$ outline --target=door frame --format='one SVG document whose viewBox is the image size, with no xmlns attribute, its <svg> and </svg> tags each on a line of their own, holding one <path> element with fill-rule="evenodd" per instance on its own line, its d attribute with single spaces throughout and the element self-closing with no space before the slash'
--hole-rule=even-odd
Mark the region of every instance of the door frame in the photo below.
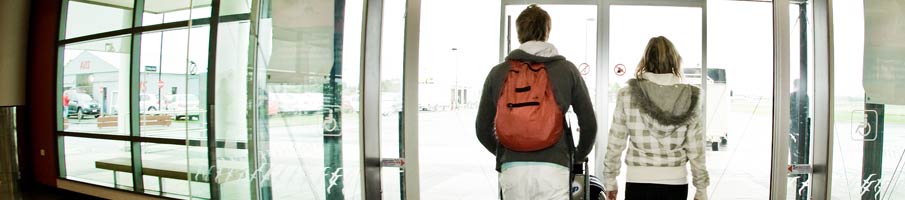
<svg viewBox="0 0 905 200">
<path fill-rule="evenodd" d="M 814 84 L 815 96 L 812 164 L 814 169 L 811 185 L 812 199 L 825 199 L 830 195 L 833 144 L 832 127 L 833 95 L 833 25 L 832 0 L 813 0 L 814 26 Z M 790 62 L 789 3 L 800 3 L 800 0 L 773 0 L 774 42 L 773 140 L 771 162 L 771 199 L 786 199 L 788 156 L 788 139 L 786 132 L 789 128 L 789 76 Z M 713 0 L 537 0 L 530 2 L 523 0 L 501 0 L 500 13 L 500 62 L 505 56 L 506 29 L 505 6 L 532 3 L 546 4 L 597 5 L 597 66 L 609 66 L 609 27 L 610 5 L 636 5 L 659 6 L 702 7 L 702 72 L 707 70 L 707 2 Z M 418 54 L 421 4 L 421 0 L 406 0 L 405 49 L 413 49 L 404 53 L 404 110 L 418 110 Z M 365 7 L 363 37 L 362 83 L 379 81 L 379 48 L 380 44 L 379 33 L 380 26 L 382 0 L 364 0 Z M 404 199 L 419 199 L 418 128 L 418 112 L 405 112 L 404 117 L 404 153 L 401 157 L 406 158 Z M 379 129 L 364 128 L 361 132 L 363 193 L 366 198 L 380 199 Z M 361 127 L 376 127 L 379 117 L 372 116 L 379 103 L 375 92 L 363 87 L 362 109 L 368 110 L 370 106 L 372 112 L 365 111 L 362 117 Z M 608 70 L 597 70 L 595 102 L 607 102 L 606 92 L 609 76 Z M 605 151 L 601 144 L 606 144 L 607 137 L 598 137 L 595 154 L 599 163 Z M 600 103 L 594 106 L 598 117 L 608 113 L 608 107 Z M 606 132 L 609 128 L 609 122 L 601 116 L 597 122 L 602 127 L 598 133 Z M 770 1 L 766 0 L 736 0 L 741 1 Z M 601 175 L 601 170 L 595 170 L 595 174 Z"/>
<path fill-rule="evenodd" d="M 814 170 L 811 181 L 811 189 L 812 197 L 829 197 L 831 181 L 829 174 L 832 167 L 832 135 L 818 133 L 828 133 L 832 124 L 827 113 L 831 111 L 832 45 L 832 3 L 828 0 L 814 0 L 814 29 L 815 93 L 814 120 L 812 165 Z M 786 199 L 789 140 L 786 133 L 789 128 L 789 115 L 790 55 L 789 3 L 801 3 L 793 0 L 773 0 L 774 71 L 772 152 L 771 157 L 770 199 Z M 598 11 L 597 30 L 597 66 L 610 66 L 609 55 L 610 6 L 616 5 L 696 7 L 702 8 L 702 71 L 707 72 L 707 0 L 540 0 L 529 2 L 522 0 L 502 0 L 500 10 L 500 47 L 499 56 L 501 63 L 507 53 L 506 45 L 508 27 L 505 11 L 506 5 L 522 5 L 529 3 L 556 5 L 596 5 Z M 596 81 L 595 109 L 597 116 L 604 116 L 609 113 L 607 93 L 609 78 L 608 70 L 597 70 Z M 598 135 L 595 153 L 597 164 L 601 164 L 608 138 Z M 599 117 L 597 122 L 599 126 L 598 133 L 605 133 L 609 128 L 609 123 L 605 117 Z M 598 176 L 603 175 L 600 169 L 593 172 Z M 703 88 L 706 96 L 706 84 L 701 83 Z"/>
<path fill-rule="evenodd" d="M 592 5 L 597 6 L 597 39 L 598 43 L 596 44 L 597 54 L 596 66 L 601 69 L 601 66 L 605 66 L 606 70 L 597 70 L 595 74 L 596 83 L 594 100 L 597 102 L 594 106 L 596 116 L 605 116 L 609 113 L 608 100 L 608 96 L 603 94 L 608 94 L 609 75 L 608 70 L 610 65 L 609 54 L 610 6 L 617 5 L 644 6 L 694 7 L 701 8 L 702 12 L 702 37 L 701 68 L 704 73 L 707 69 L 707 9 L 706 4 L 707 0 L 540 0 L 526 3 L 532 3 L 552 5 Z M 499 58 L 501 63 L 508 52 L 506 48 L 509 40 L 507 32 L 509 27 L 507 23 L 505 9 L 509 5 L 523 5 L 527 2 L 523 0 L 502 0 L 500 11 L 500 45 Z M 609 129 L 610 124 L 606 117 L 597 117 L 598 131 L 598 136 L 595 145 L 595 154 L 596 166 L 602 166 L 603 159 L 605 152 L 608 137 L 600 137 L 601 133 L 606 133 Z M 599 177 L 602 177 L 602 170 L 594 170 L 594 174 Z M 706 94 L 706 79 L 702 79 L 702 86 Z M 703 103 L 706 103 L 706 99 L 703 99 Z"/>
<path fill-rule="evenodd" d="M 380 152 L 383 148 L 380 143 L 381 134 L 396 134 L 394 133 L 380 133 L 380 92 L 381 53 L 384 5 L 384 0 L 363 0 L 362 43 L 361 81 L 360 85 L 362 97 L 360 104 L 362 112 L 360 124 L 360 158 L 362 181 L 361 189 L 364 199 L 382 199 L 382 192 L 401 192 L 401 199 L 420 199 L 418 119 L 418 90 L 420 27 L 421 0 L 406 0 L 405 7 L 403 69 L 403 123 L 401 127 L 403 134 L 400 139 L 399 156 L 405 162 L 401 167 L 403 174 L 401 191 L 383 191 L 381 179 L 382 159 Z M 392 151 L 398 149 L 386 149 Z"/>
</svg>

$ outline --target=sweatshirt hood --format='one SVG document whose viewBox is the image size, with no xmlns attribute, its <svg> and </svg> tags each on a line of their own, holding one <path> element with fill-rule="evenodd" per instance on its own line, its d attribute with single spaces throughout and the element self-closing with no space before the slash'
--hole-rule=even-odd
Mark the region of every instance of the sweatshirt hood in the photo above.
<svg viewBox="0 0 905 200">
<path fill-rule="evenodd" d="M 510 52 L 510 53 L 506 58 L 506 60 L 516 60 L 529 62 L 534 63 L 545 63 L 562 60 L 565 60 L 565 57 L 558 55 L 550 57 L 547 57 L 539 56 L 528 53 L 521 49 L 517 49 Z"/>
<path fill-rule="evenodd" d="M 532 40 L 534 41 L 529 41 L 521 44 L 519 48 L 527 53 L 538 56 L 545 57 L 551 57 L 559 55 L 558 51 L 553 44 L 546 42 L 540 41 L 536 41 Z"/>
<path fill-rule="evenodd" d="M 555 47 L 551 44 L 546 42 L 534 41 L 529 41 L 522 44 L 519 48 L 512 51 L 509 54 L 506 58 L 506 60 L 516 60 L 529 62 L 534 63 L 546 63 L 561 60 L 565 60 L 565 57 L 558 55 L 558 52 Z"/>
<path fill-rule="evenodd" d="M 655 82 L 647 79 L 631 79 L 628 83 L 631 88 L 631 92 L 632 104 L 638 108 L 641 112 L 660 125 L 667 126 L 675 126 L 685 124 L 694 119 L 697 114 L 697 109 L 700 96 L 700 89 L 691 85 L 678 83 L 674 81 L 663 81 L 662 79 Z M 657 82 L 668 83 L 673 84 L 658 84 Z"/>
</svg>

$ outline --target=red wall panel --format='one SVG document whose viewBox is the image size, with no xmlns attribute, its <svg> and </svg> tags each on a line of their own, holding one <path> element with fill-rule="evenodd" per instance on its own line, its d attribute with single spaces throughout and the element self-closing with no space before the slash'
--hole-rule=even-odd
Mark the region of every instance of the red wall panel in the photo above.
<svg viewBox="0 0 905 200">
<path fill-rule="evenodd" d="M 56 109 L 56 88 L 57 42 L 59 29 L 62 0 L 32 0 L 29 28 L 28 50 L 26 76 L 26 104 L 21 111 L 23 116 L 23 132 L 19 132 L 25 144 L 22 152 L 19 152 L 20 158 L 24 158 L 23 168 L 24 177 L 31 178 L 38 183 L 55 187 L 58 168 L 55 131 L 56 123 L 55 115 Z"/>
</svg>

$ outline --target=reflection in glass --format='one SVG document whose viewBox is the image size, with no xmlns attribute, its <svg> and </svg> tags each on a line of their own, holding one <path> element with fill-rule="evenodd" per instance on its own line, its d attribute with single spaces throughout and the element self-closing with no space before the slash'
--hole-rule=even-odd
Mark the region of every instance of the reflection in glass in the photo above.
<svg viewBox="0 0 905 200">
<path fill-rule="evenodd" d="M 129 28 L 132 26 L 132 8 L 134 5 L 134 0 L 86 0 L 82 1 L 68 0 L 68 6 L 64 18 L 66 22 L 65 38 L 72 38 L 111 31 Z"/>
<path fill-rule="evenodd" d="M 895 101 L 903 98 L 893 96 L 900 91 L 902 73 L 890 70 L 903 69 L 904 63 L 900 52 L 905 52 L 905 48 L 890 46 L 900 44 L 901 38 L 895 32 L 905 29 L 903 26 L 889 23 L 901 19 L 902 5 L 887 4 L 896 1 L 834 1 L 833 10 L 833 74 L 833 134 L 832 183 L 831 190 L 833 199 L 894 199 L 905 196 L 905 179 L 900 178 L 903 174 L 905 163 L 905 135 L 899 134 L 905 130 L 905 106 Z"/>
<path fill-rule="evenodd" d="M 217 141 L 222 141 L 226 144 L 221 148 L 217 148 L 216 163 L 218 167 L 218 178 L 222 177 L 230 181 L 220 182 L 220 198 L 225 199 L 251 199 L 251 192 L 248 187 L 251 180 L 248 163 L 250 162 L 248 148 L 248 107 L 246 103 L 249 97 L 247 87 L 248 83 L 247 76 L 249 40 L 249 21 L 238 21 L 219 24 L 217 43 L 217 68 L 215 77 L 214 92 L 216 96 L 214 119 L 216 119 L 215 128 Z M 245 164 L 238 167 L 234 170 L 226 170 L 219 168 L 236 162 Z"/>
<path fill-rule="evenodd" d="M 63 130 L 69 132 L 123 135 L 129 133 L 128 108 L 129 68 L 130 36 L 120 36 L 95 41 L 66 45 L 63 50 L 62 83 L 61 105 Z"/>
<path fill-rule="evenodd" d="M 812 107 L 811 97 L 813 93 L 814 67 L 813 29 L 811 4 L 793 3 L 789 5 L 790 27 L 790 84 L 789 132 L 789 165 L 809 165 L 811 161 L 811 135 L 812 125 L 811 121 Z M 810 191 L 811 174 L 807 172 L 793 172 L 788 181 L 788 199 L 795 199 L 802 200 L 809 199 Z"/>
<path fill-rule="evenodd" d="M 221 1 L 220 6 L 220 16 L 226 16 L 240 14 L 249 14 L 251 8 L 252 0 L 231 0 L 229 1 Z"/>
<path fill-rule="evenodd" d="M 65 178 L 110 187 L 129 190 L 133 186 L 132 175 L 130 147 L 129 142 L 119 141 L 103 140 L 72 137 L 64 137 L 65 149 L 63 150 L 65 161 Z"/>
<path fill-rule="evenodd" d="M 193 147 L 178 145 L 171 145 L 147 143 L 142 143 L 142 169 L 144 177 L 144 192 L 149 194 L 160 195 L 166 197 L 183 199 L 196 198 L 210 198 L 210 193 L 208 185 L 211 179 L 207 164 L 207 151 L 206 147 Z M 229 167 L 223 166 L 222 169 L 229 169 Z M 220 180 L 224 182 L 233 180 Z M 242 165 L 238 163 L 232 166 Z"/>
<path fill-rule="evenodd" d="M 271 11 L 261 16 L 257 47 L 253 52 L 256 58 L 254 105 L 255 122 L 258 126 L 254 143 L 255 167 L 252 171 L 251 180 L 257 182 L 259 186 L 257 193 L 265 198 L 286 199 L 330 199 L 361 198 L 359 184 L 358 100 L 360 92 L 358 88 L 360 39 L 362 1 L 314 1 L 303 3 L 295 3 L 283 1 L 263 1 L 264 10 Z"/>
</svg>

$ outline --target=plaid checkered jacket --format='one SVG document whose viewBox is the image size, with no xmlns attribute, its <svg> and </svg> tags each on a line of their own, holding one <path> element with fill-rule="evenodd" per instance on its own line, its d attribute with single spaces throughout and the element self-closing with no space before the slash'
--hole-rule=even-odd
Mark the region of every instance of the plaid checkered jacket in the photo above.
<svg viewBox="0 0 905 200">
<path fill-rule="evenodd" d="M 666 98 L 662 95 L 644 93 L 653 93 L 658 91 L 641 91 L 638 80 L 633 79 L 628 86 L 621 89 L 618 93 L 617 101 L 613 116 L 613 121 L 609 133 L 607 149 L 604 162 L 604 187 L 609 191 L 618 190 L 616 178 L 620 172 L 621 165 L 619 161 L 623 152 L 628 147 L 624 163 L 629 167 L 684 167 L 687 161 L 691 164 L 692 180 L 693 184 L 697 190 L 694 198 L 701 200 L 706 199 L 706 188 L 709 184 L 709 178 L 705 167 L 704 134 L 699 114 L 700 106 L 697 102 L 698 88 L 684 84 L 669 85 L 663 86 L 647 82 L 647 87 L 665 87 L 674 88 L 685 87 L 693 93 L 691 102 L 687 109 L 687 117 L 663 121 L 659 115 L 664 115 L 662 110 L 653 108 L 661 113 L 650 113 L 651 108 L 656 106 L 648 99 L 635 100 L 641 98 Z M 676 114 L 667 110 L 665 115 Z"/>
</svg>

